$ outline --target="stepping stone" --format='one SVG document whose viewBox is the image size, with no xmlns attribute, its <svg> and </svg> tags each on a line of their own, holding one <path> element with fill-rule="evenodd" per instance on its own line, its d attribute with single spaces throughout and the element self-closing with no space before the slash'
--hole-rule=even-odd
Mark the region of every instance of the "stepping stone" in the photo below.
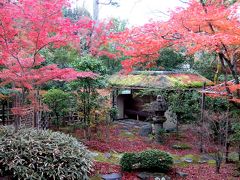
<svg viewBox="0 0 240 180">
<path fill-rule="evenodd" d="M 121 180 L 122 179 L 121 176 L 122 178 L 121 174 L 117 173 L 111 173 L 113 174 L 109 174 L 103 175 L 101 176 L 103 180 Z"/>
<path fill-rule="evenodd" d="M 108 159 L 111 158 L 112 155 L 109 153 L 104 153 L 104 157 Z"/>
<path fill-rule="evenodd" d="M 182 162 L 183 161 L 178 160 L 174 160 L 174 164 L 178 164 Z"/>
<path fill-rule="evenodd" d="M 185 158 L 183 159 L 185 162 L 192 163 L 193 161 L 193 159 L 189 158 Z"/>
<path fill-rule="evenodd" d="M 198 163 L 203 164 L 208 162 L 205 160 L 200 159 L 198 162 Z"/>
<path fill-rule="evenodd" d="M 203 155 L 202 155 L 200 159 L 205 161 L 214 160 L 214 158 L 207 154 Z"/>
<path fill-rule="evenodd" d="M 175 173 L 181 177 L 185 177 L 184 178 L 188 176 L 188 173 L 185 173 L 183 172 L 178 171 Z"/>
<path fill-rule="evenodd" d="M 125 132 L 126 135 L 133 135 L 133 133 L 126 131 L 128 132 Z"/>
<path fill-rule="evenodd" d="M 141 180 L 147 180 L 151 179 L 158 180 L 171 180 L 171 178 L 163 173 L 155 173 L 145 172 L 141 172 L 137 174 L 137 177 Z"/>
<path fill-rule="evenodd" d="M 141 127 L 139 134 L 141 136 L 147 136 L 152 133 L 152 126 L 151 125 L 148 125 Z"/>
</svg>

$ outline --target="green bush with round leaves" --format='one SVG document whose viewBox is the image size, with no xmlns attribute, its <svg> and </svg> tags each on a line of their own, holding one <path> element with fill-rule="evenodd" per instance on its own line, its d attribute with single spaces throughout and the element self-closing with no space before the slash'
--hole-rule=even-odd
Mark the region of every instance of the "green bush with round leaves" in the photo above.
<svg viewBox="0 0 240 180">
<path fill-rule="evenodd" d="M 166 172 L 170 170 L 173 164 L 173 160 L 171 156 L 167 153 L 163 151 L 152 149 L 153 150 L 148 150 L 138 153 L 125 153 L 122 157 L 120 161 L 120 164 L 123 171 L 142 170 L 146 171 L 161 172 Z"/>
<path fill-rule="evenodd" d="M 14 179 L 39 179 L 43 180 L 64 179 L 79 179 L 83 180 L 87 179 L 92 167 L 92 162 L 88 151 L 85 146 L 76 139 L 71 136 L 58 132 L 53 132 L 49 130 L 39 130 L 30 128 L 26 129 L 21 129 L 17 132 L 14 132 L 13 128 L 5 127 L 1 126 L 0 129 L 1 134 L 0 139 L 0 175 L 4 176 L 8 175 L 13 176 Z"/>
</svg>

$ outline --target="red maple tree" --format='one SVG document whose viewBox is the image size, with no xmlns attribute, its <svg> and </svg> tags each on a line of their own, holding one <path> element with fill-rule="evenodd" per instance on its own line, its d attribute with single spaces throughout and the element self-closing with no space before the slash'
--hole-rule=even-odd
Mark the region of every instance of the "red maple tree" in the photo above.
<svg viewBox="0 0 240 180">
<path fill-rule="evenodd" d="M 68 5 L 65 0 L 56 0 L 52 1 L 42 0 L 34 1 L 30 0 L 12 1 L 6 1 L 2 0 L 0 4 L 0 62 L 3 69 L 0 73 L 0 77 L 2 81 L 2 85 L 12 83 L 16 87 L 31 89 L 48 81 L 55 79 L 70 80 L 75 79 L 78 77 L 91 77 L 95 75 L 90 72 L 77 72 L 72 69 L 60 69 L 55 65 L 43 66 L 44 58 L 40 53 L 41 50 L 50 46 L 58 47 L 63 46 L 71 41 L 75 41 L 80 37 L 75 33 L 79 27 L 77 24 L 73 24 L 70 20 L 62 17 L 62 7 Z"/>
<path fill-rule="evenodd" d="M 24 114 L 24 109 L 28 109 L 33 106 L 35 110 L 39 109 L 38 96 L 34 91 L 36 89 L 46 82 L 53 80 L 60 80 L 69 81 L 74 79 L 87 77 L 94 78 L 96 74 L 89 72 L 78 72 L 71 68 L 60 69 L 56 64 L 46 65 L 45 60 L 41 53 L 41 50 L 50 47 L 58 48 L 62 46 L 69 45 L 73 46 L 79 43 L 82 35 L 80 31 L 85 31 L 92 27 L 91 23 L 75 22 L 73 22 L 69 19 L 64 17 L 62 13 L 62 8 L 70 5 L 67 0 L 22 0 L 14 1 L 0 0 L 0 61 L 1 69 L 0 73 L 1 85 L 11 84 L 13 88 L 21 88 L 21 99 L 18 103 L 18 108 L 14 107 L 13 112 Z M 30 99 L 31 101 L 31 105 L 25 100 Z"/>
<path fill-rule="evenodd" d="M 131 71 L 134 67 L 139 66 L 150 67 L 154 65 L 156 60 L 159 56 L 159 49 L 171 46 L 177 50 L 184 49 L 188 54 L 192 54 L 203 51 L 216 54 L 225 72 L 230 72 L 234 79 L 236 86 L 234 86 L 235 90 L 240 88 L 239 83 L 237 66 L 239 59 L 240 29 L 240 23 L 238 13 L 238 3 L 230 4 L 229 1 L 215 0 L 214 1 L 210 0 L 202 1 L 192 0 L 188 2 L 187 7 L 179 7 L 170 13 L 169 20 L 163 21 L 151 22 L 140 27 L 135 27 L 118 34 L 113 35 L 113 39 L 118 45 L 118 50 L 128 58 L 121 63 L 126 71 Z"/>
</svg>

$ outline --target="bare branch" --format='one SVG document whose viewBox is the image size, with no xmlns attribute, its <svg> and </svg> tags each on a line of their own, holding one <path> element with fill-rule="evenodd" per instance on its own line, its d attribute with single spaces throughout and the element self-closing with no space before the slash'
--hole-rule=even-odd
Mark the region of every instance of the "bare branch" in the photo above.
<svg viewBox="0 0 240 180">
<path fill-rule="evenodd" d="M 119 5 L 119 3 L 113 0 L 108 0 L 108 2 L 100 2 L 100 0 L 98 0 L 97 3 L 103 5 L 110 5 L 118 7 Z"/>
</svg>

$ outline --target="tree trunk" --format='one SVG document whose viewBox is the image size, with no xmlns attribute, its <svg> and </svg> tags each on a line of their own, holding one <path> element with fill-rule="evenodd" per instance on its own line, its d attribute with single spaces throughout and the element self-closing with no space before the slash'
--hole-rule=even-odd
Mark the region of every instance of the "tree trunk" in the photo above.
<svg viewBox="0 0 240 180">
<path fill-rule="evenodd" d="M 203 141 L 204 125 L 204 118 L 205 102 L 205 98 L 206 94 L 204 93 L 202 93 L 201 104 L 201 125 L 200 140 L 200 152 L 203 153 L 204 151 L 203 145 Z M 206 88 L 206 82 L 204 82 L 203 86 L 203 90 L 207 89 Z"/>
<path fill-rule="evenodd" d="M 6 120 L 5 115 L 5 107 L 6 101 L 4 100 L 2 100 L 2 121 L 4 126 L 5 124 L 5 118 Z"/>
<path fill-rule="evenodd" d="M 230 143 L 228 141 L 226 144 L 226 152 L 225 153 L 226 163 L 229 163 L 229 153 Z"/>
<path fill-rule="evenodd" d="M 218 159 L 216 162 L 216 173 L 220 174 L 220 166 L 221 164 Z"/>
<path fill-rule="evenodd" d="M 59 129 L 60 124 L 59 119 L 59 115 L 56 111 L 56 116 L 57 126 Z"/>
<path fill-rule="evenodd" d="M 229 132 L 229 128 L 230 124 L 228 115 L 228 111 L 227 114 L 226 122 L 227 120 L 226 125 L 226 127 L 225 134 L 226 132 L 225 137 L 225 159 L 226 163 L 229 163 L 229 151 L 230 145 L 228 137 L 229 138 L 228 136 L 230 135 L 228 134 Z M 229 112 L 229 109 L 228 110 Z"/>
<path fill-rule="evenodd" d="M 220 174 L 220 170 L 222 161 L 222 156 L 220 152 L 218 152 L 217 151 L 215 160 L 216 162 L 216 173 Z"/>
<path fill-rule="evenodd" d="M 238 159 L 240 162 L 240 144 L 238 147 Z"/>
<path fill-rule="evenodd" d="M 93 20 L 98 21 L 99 17 L 99 0 L 93 0 Z"/>
<path fill-rule="evenodd" d="M 176 135 L 177 137 L 175 138 L 179 139 L 179 121 L 177 113 L 176 116 Z"/>
<path fill-rule="evenodd" d="M 111 117 L 107 115 L 106 118 L 106 142 L 108 142 L 109 144 L 110 140 L 110 121 Z"/>
</svg>

